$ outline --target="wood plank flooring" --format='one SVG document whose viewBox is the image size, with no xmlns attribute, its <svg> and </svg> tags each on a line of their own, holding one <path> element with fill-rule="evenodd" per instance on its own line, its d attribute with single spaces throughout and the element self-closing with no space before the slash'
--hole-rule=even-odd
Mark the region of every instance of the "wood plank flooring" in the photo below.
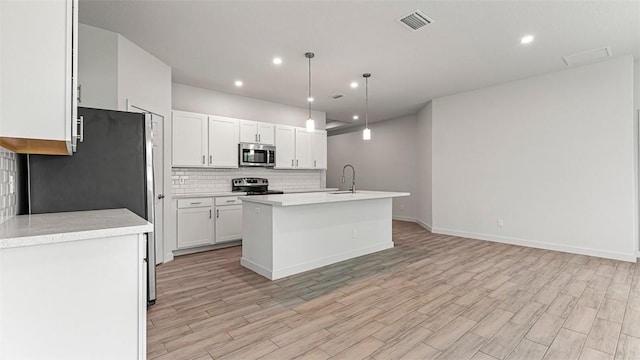
<svg viewBox="0 0 640 360">
<path fill-rule="evenodd" d="M 464 359 L 640 359 L 640 265 L 591 257 L 432 234 L 413 223 L 393 221 L 395 248 L 272 282 L 240 266 L 241 247 L 237 247 L 180 257 L 157 268 L 158 302 L 148 312 L 148 358 L 153 359 Z"/>
</svg>

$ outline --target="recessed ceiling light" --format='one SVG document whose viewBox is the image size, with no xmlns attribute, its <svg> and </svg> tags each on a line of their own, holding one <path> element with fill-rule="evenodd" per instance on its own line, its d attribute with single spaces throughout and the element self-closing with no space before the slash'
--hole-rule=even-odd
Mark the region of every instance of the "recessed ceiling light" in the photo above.
<svg viewBox="0 0 640 360">
<path fill-rule="evenodd" d="M 355 82 L 353 82 L 350 84 L 351 88 L 356 88 L 358 87 L 358 83 L 354 81 Z"/>
<path fill-rule="evenodd" d="M 240 87 L 244 86 L 243 85 L 243 82 L 240 80 L 236 80 L 235 82 L 235 86 Z"/>
<path fill-rule="evenodd" d="M 273 64 L 278 65 L 282 64 L 282 59 L 279 57 L 274 57 L 273 60 Z"/>
<path fill-rule="evenodd" d="M 359 116 L 357 115 L 353 115 L 353 120 L 358 120 L 359 118 Z"/>
<path fill-rule="evenodd" d="M 521 44 L 527 44 L 531 43 L 534 39 L 534 36 L 532 35 L 526 35 L 521 38 Z"/>
<path fill-rule="evenodd" d="M 307 101 L 308 99 L 308 102 L 313 102 L 314 100 L 314 98 L 312 97 L 308 97 Z"/>
</svg>

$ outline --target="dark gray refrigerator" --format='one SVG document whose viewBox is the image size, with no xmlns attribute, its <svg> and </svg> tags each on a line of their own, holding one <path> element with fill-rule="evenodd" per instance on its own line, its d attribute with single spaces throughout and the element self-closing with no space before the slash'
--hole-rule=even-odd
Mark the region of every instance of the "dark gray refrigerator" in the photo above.
<svg viewBox="0 0 640 360">
<path fill-rule="evenodd" d="M 154 194 L 151 121 L 145 114 L 86 108 L 78 108 L 78 115 L 83 121 L 83 141 L 78 143 L 76 152 L 71 156 L 30 155 L 27 159 L 27 212 L 31 214 L 121 208 L 126 208 L 154 224 Z M 148 268 L 147 295 L 148 305 L 155 303 L 156 297 L 155 268 L 155 245 L 153 233 L 147 233 L 147 256 L 146 260 Z"/>
</svg>

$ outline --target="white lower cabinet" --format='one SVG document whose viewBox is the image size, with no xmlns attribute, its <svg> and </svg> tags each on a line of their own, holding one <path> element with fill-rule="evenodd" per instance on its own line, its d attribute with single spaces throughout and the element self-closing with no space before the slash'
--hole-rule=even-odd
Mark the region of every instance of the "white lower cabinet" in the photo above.
<svg viewBox="0 0 640 360">
<path fill-rule="evenodd" d="M 192 199 L 178 199 L 177 214 L 177 248 L 182 249 L 213 244 L 213 210 L 211 198 L 194 198 Z"/>
<path fill-rule="evenodd" d="M 215 243 L 220 243 L 228 241 L 237 240 L 242 238 L 242 201 L 235 196 L 229 197 L 215 197 Z"/>
</svg>

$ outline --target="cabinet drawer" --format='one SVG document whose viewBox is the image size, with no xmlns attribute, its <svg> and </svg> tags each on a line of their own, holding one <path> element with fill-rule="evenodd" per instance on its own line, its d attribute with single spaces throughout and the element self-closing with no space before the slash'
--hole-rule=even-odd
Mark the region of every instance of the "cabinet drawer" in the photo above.
<svg viewBox="0 0 640 360">
<path fill-rule="evenodd" d="M 178 199 L 177 207 L 180 209 L 185 208 L 203 207 L 207 207 L 212 206 L 212 199 L 210 198 L 193 198 L 189 199 Z"/>
<path fill-rule="evenodd" d="M 242 200 L 238 199 L 238 196 L 226 196 L 224 197 L 216 197 L 215 200 L 215 204 L 216 206 L 227 205 L 237 205 L 242 204 Z"/>
</svg>

